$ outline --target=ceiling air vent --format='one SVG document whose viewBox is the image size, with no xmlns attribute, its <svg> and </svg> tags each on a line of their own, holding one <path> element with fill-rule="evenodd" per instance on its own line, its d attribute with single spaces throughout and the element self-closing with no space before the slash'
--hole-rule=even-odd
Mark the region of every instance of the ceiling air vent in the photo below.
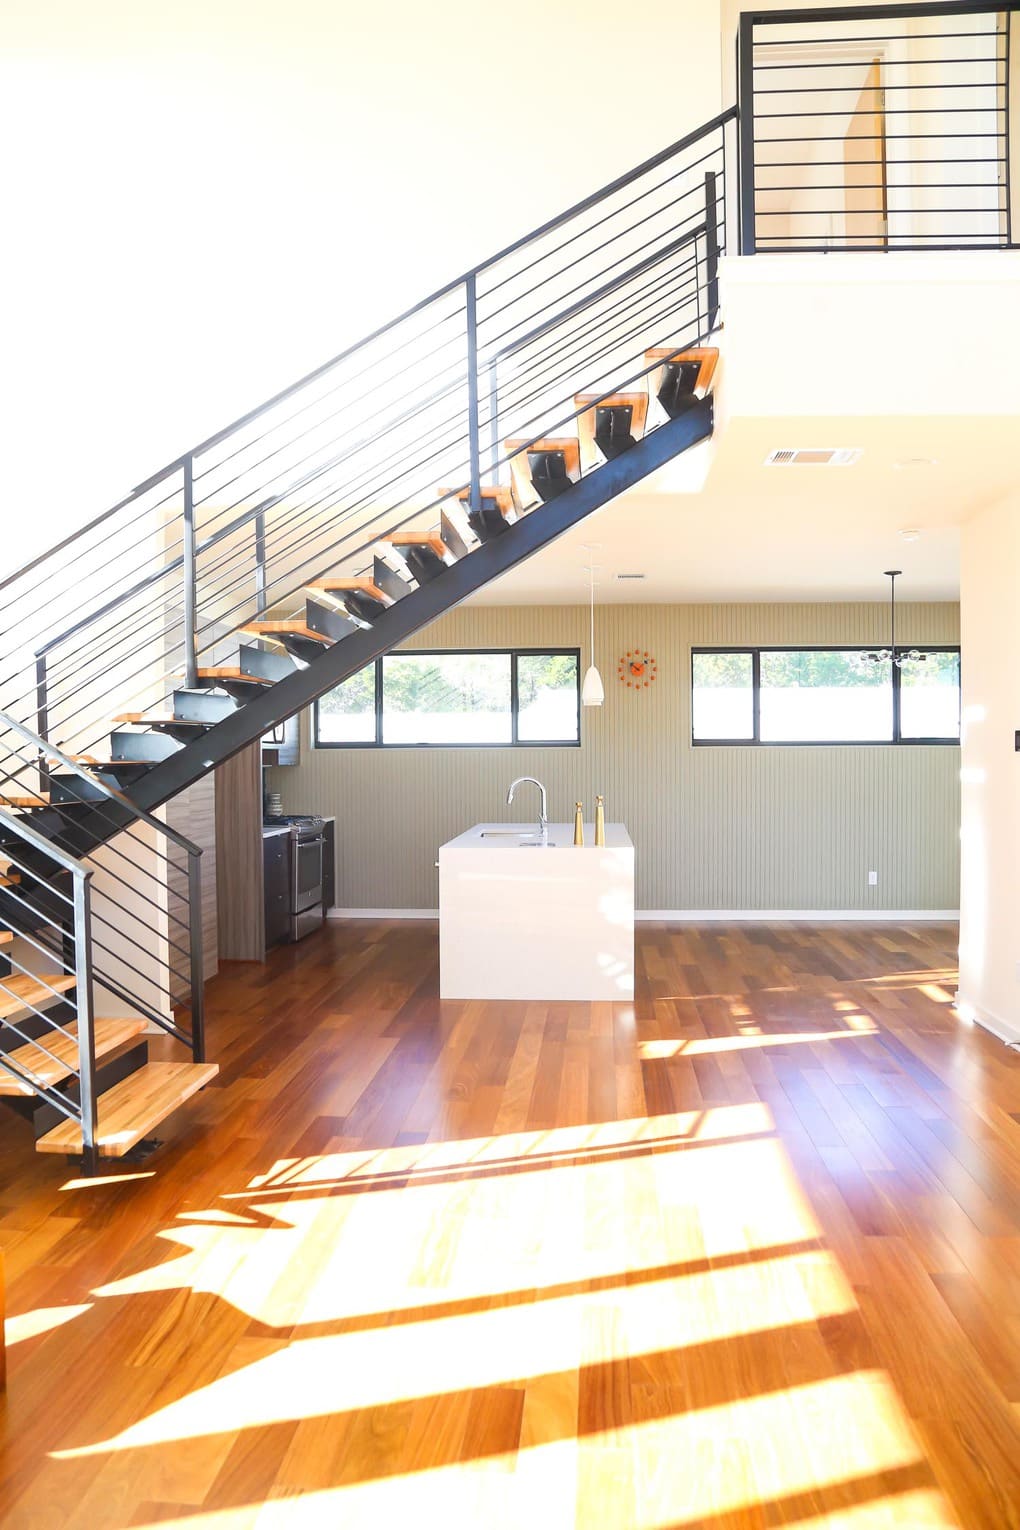
<svg viewBox="0 0 1020 1530">
<path fill-rule="evenodd" d="M 644 573 L 618 573 L 616 577 L 619 580 L 644 580 L 646 576 Z"/>
<path fill-rule="evenodd" d="M 765 465 L 805 465 L 834 467 L 852 465 L 858 461 L 862 453 L 862 449 L 856 448 L 783 448 L 773 450 L 765 460 Z"/>
</svg>

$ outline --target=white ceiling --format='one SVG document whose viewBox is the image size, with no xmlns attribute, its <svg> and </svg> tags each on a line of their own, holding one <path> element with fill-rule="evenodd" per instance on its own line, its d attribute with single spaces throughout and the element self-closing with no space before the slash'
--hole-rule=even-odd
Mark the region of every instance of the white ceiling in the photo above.
<svg viewBox="0 0 1020 1530">
<path fill-rule="evenodd" d="M 885 568 L 901 568 L 903 600 L 956 600 L 959 594 L 959 526 L 981 506 L 1003 495 L 1015 477 L 1016 422 L 1012 417 L 927 416 L 831 420 L 740 418 L 609 505 L 473 598 L 483 604 L 573 604 L 586 600 L 586 544 L 596 543 L 600 602 L 850 601 L 886 598 Z M 771 449 L 787 447 L 862 447 L 859 463 L 841 468 L 763 466 Z M 921 537 L 908 543 L 898 534 L 902 528 L 918 528 Z M 620 573 L 644 573 L 644 581 L 618 581 Z"/>
</svg>

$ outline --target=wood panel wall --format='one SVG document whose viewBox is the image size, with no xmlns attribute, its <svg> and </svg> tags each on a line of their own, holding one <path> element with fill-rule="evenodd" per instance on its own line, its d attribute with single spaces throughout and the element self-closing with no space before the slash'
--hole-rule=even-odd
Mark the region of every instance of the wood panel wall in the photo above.
<svg viewBox="0 0 1020 1530">
<path fill-rule="evenodd" d="M 218 901 L 219 953 L 221 960 L 265 961 L 264 881 L 262 851 L 262 767 L 260 742 L 254 743 L 215 770 L 217 883 Z"/>
</svg>

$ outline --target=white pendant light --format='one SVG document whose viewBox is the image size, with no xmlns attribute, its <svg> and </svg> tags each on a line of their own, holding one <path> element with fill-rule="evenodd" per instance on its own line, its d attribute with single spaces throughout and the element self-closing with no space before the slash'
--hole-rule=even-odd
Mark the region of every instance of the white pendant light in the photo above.
<svg viewBox="0 0 1020 1530">
<path fill-rule="evenodd" d="M 590 588 L 590 662 L 583 678 L 581 693 L 582 705 L 588 707 L 599 707 L 603 705 L 605 697 L 604 685 L 595 661 L 594 638 L 594 595 L 595 567 L 590 561 L 588 569 Z M 587 545 L 589 555 L 593 550 L 593 545 Z"/>
</svg>

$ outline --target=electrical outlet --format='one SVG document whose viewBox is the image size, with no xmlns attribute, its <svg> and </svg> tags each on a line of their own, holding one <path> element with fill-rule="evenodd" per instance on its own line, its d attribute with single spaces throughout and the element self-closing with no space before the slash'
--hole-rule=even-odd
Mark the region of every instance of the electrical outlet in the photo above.
<svg viewBox="0 0 1020 1530">
<path fill-rule="evenodd" d="M 876 870 L 870 870 L 868 874 L 868 886 L 875 887 L 878 883 L 878 875 Z"/>
</svg>

